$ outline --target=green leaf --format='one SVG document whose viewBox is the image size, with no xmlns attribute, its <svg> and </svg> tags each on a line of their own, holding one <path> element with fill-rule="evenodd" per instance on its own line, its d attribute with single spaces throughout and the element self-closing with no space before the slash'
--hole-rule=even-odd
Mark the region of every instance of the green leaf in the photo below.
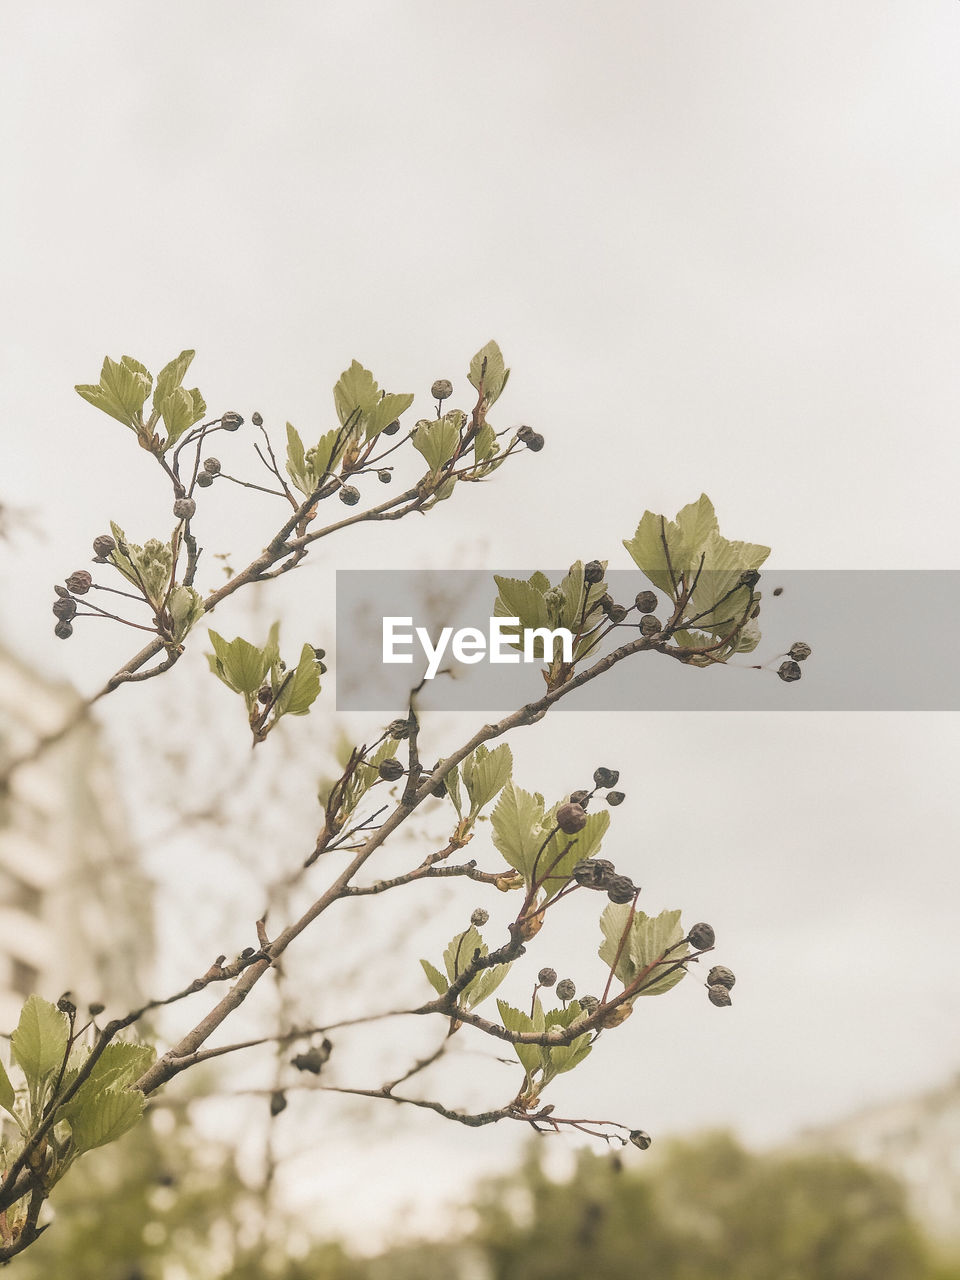
<svg viewBox="0 0 960 1280">
<path fill-rule="evenodd" d="M 529 581 L 493 575 L 498 589 L 498 596 L 494 605 L 494 617 L 519 617 L 521 630 L 549 626 L 548 610 L 539 579 L 547 580 L 543 576 L 534 574 Z M 522 633 L 515 642 L 511 642 L 511 648 L 523 649 Z"/>
<path fill-rule="evenodd" d="M 296 668 L 284 687 L 276 704 L 278 716 L 283 714 L 300 715 L 306 714 L 320 692 L 321 685 L 317 660 L 312 646 L 305 644 L 302 649 L 300 659 Z"/>
<path fill-rule="evenodd" d="M 433 474 L 438 472 L 453 456 L 459 443 L 463 416 L 459 411 L 453 411 L 436 420 L 421 420 L 412 434 L 411 441 L 414 447 L 424 458 Z"/>
<path fill-rule="evenodd" d="M 123 356 L 118 363 L 108 357 L 104 359 L 99 384 L 76 385 L 75 390 L 87 401 L 126 425 L 134 428 L 141 417 L 143 406 L 152 386 L 152 377 L 143 365 L 129 356 Z"/>
<path fill-rule="evenodd" d="M 133 1127 L 142 1116 L 145 1102 L 145 1096 L 138 1091 L 119 1089 L 106 1090 L 89 1098 L 83 1108 L 75 1114 L 71 1122 L 71 1130 L 77 1153 L 88 1151 L 116 1140 Z"/>
<path fill-rule="evenodd" d="M 262 683 L 268 667 L 263 651 L 239 636 L 230 643 L 226 657 L 223 661 L 224 669 L 227 679 L 238 692 L 251 695 L 256 694 Z"/>
<path fill-rule="evenodd" d="M 648 510 L 644 512 L 633 538 L 622 543 L 637 565 L 654 586 L 673 598 L 679 581 L 681 568 L 675 561 L 674 556 L 680 552 L 680 541 L 674 525 Z M 670 554 L 669 563 L 664 545 L 665 538 Z M 671 542 L 671 529 L 674 533 Z"/>
<path fill-rule="evenodd" d="M 363 417 L 375 410 L 379 397 L 378 386 L 371 372 L 363 367 L 358 361 L 353 360 L 349 368 L 342 373 L 333 391 L 335 406 L 341 426 L 345 426 L 349 423 L 352 428 L 358 428 Z"/>
<path fill-rule="evenodd" d="M 482 808 L 496 797 L 510 779 L 513 766 L 512 753 L 508 744 L 503 743 L 490 752 L 482 743 L 472 755 L 466 758 L 461 767 L 464 784 L 471 801 L 471 816 L 475 818 Z"/>
<path fill-rule="evenodd" d="M 69 1022 L 67 1016 L 49 1002 L 34 994 L 27 998 L 22 1010 L 17 1028 L 11 1036 L 11 1050 L 32 1089 L 59 1069 L 64 1060 L 69 1037 Z"/>
<path fill-rule="evenodd" d="M 120 1041 L 115 1041 L 106 1047 L 73 1097 L 61 1108 L 60 1113 L 64 1119 L 71 1121 L 98 1095 L 109 1089 L 121 1089 L 133 1084 L 156 1059 L 156 1051 L 152 1046 Z M 69 1088 L 77 1077 L 87 1058 L 84 1058 L 66 1073 L 63 1083 L 63 1093 Z"/>
<path fill-rule="evenodd" d="M 592 1035 L 588 1032 L 573 1040 L 570 1044 L 551 1047 L 549 1051 L 551 1074 L 559 1074 L 572 1070 L 589 1055 L 592 1049 Z"/>
<path fill-rule="evenodd" d="M 499 986 L 505 978 L 510 969 L 511 964 L 502 964 L 490 968 L 481 972 L 469 985 L 463 995 L 463 1002 L 468 1009 L 474 1009 L 490 996 Z"/>
<path fill-rule="evenodd" d="M 190 587 L 179 585 L 172 590 L 168 598 L 167 607 L 173 621 L 173 638 L 179 644 L 193 626 L 205 613 L 203 599 L 197 591 Z"/>
<path fill-rule="evenodd" d="M 309 496 L 313 491 L 308 473 L 303 443 L 301 438 L 295 428 L 288 421 L 286 425 L 287 437 L 287 455 L 286 470 L 294 484 L 305 496 Z"/>
<path fill-rule="evenodd" d="M 482 391 L 488 406 L 496 401 L 505 387 L 509 376 L 509 370 L 505 368 L 502 353 L 497 343 L 491 340 L 475 354 L 470 363 L 469 380 L 478 391 Z"/>
<path fill-rule="evenodd" d="M 443 958 L 447 976 L 452 984 L 460 975 L 466 971 L 472 962 L 476 951 L 483 957 L 487 954 L 488 949 L 476 927 L 471 925 L 468 929 L 455 935 L 445 950 Z"/>
<path fill-rule="evenodd" d="M 615 971 L 616 977 L 628 987 L 644 970 L 669 950 L 666 961 L 662 967 L 664 971 L 690 953 L 688 944 L 681 944 L 684 935 L 680 922 L 681 910 L 666 910 L 651 918 L 641 911 L 635 913 Z M 630 904 L 611 904 L 603 912 L 600 923 L 605 939 L 599 950 L 600 960 L 612 966 L 630 913 Z M 658 978 L 656 968 L 651 973 L 639 995 L 653 995 L 663 993 L 678 983 L 685 975 L 685 969 L 679 968 Z"/>
<path fill-rule="evenodd" d="M 438 970 L 425 959 L 421 959 L 420 963 L 425 973 L 427 978 L 436 991 L 441 995 L 445 994 L 449 987 L 449 983 Z"/>
<path fill-rule="evenodd" d="M 4 1067 L 2 1062 L 0 1062 L 0 1108 L 12 1114 L 15 1102 L 15 1090 Z"/>
<path fill-rule="evenodd" d="M 193 426 L 202 419 L 206 412 L 206 405 L 197 388 L 190 391 L 176 385 L 161 400 L 154 396 L 154 404 L 163 419 L 167 434 L 165 448 L 173 444 Z"/>
<path fill-rule="evenodd" d="M 498 1000 L 497 1004 L 503 1026 L 512 1033 L 530 1032 L 536 1029 L 535 1024 L 527 1014 L 511 1006 L 503 1000 Z M 530 1079 L 541 1066 L 542 1062 L 540 1046 L 535 1044 L 525 1044 L 513 1043 L 513 1049 Z"/>
<path fill-rule="evenodd" d="M 399 394 L 391 393 L 383 396 L 377 403 L 373 410 L 366 416 L 365 429 L 366 439 L 370 440 L 392 422 L 400 417 L 412 404 L 414 400 L 414 394 Z"/>
<path fill-rule="evenodd" d="M 184 350 L 164 367 L 157 376 L 153 400 L 155 407 L 168 396 L 173 389 L 181 386 L 184 377 L 196 354 L 194 350 Z"/>
<path fill-rule="evenodd" d="M 539 794 L 527 792 L 510 781 L 503 789 L 491 816 L 493 843 L 511 867 L 522 874 L 527 884 L 531 884 L 533 867 L 544 839 L 542 827 L 543 799 Z"/>
<path fill-rule="evenodd" d="M 574 866 L 581 860 L 596 857 L 610 824 L 610 813 L 607 808 L 588 814 L 585 826 L 576 836 L 572 837 L 559 833 L 543 853 L 537 872 L 537 877 L 549 892 L 557 891 L 570 877 Z M 555 811 L 560 806 L 556 806 L 543 818 L 543 827 L 548 829 L 555 824 Z M 560 859 L 553 865 L 562 849 L 567 849 Z M 549 867 L 550 876 L 544 876 Z"/>
</svg>

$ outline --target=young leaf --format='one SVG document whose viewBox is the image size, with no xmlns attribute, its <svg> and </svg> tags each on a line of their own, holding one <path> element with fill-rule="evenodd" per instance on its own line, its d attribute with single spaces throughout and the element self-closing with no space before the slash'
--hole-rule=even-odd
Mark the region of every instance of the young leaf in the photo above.
<svg viewBox="0 0 960 1280">
<path fill-rule="evenodd" d="M 28 997 L 22 1009 L 18 1025 L 11 1037 L 11 1049 L 29 1084 L 34 1087 L 61 1067 L 66 1052 L 69 1036 L 68 1017 L 49 1002 L 34 994 Z"/>
<path fill-rule="evenodd" d="M 342 373 L 333 391 L 335 405 L 341 426 L 359 427 L 362 417 L 374 410 L 379 398 L 378 386 L 371 372 L 363 367 L 358 361 L 353 360 L 349 368 Z"/>
<path fill-rule="evenodd" d="M 510 779 L 513 765 L 512 754 L 508 744 L 502 743 L 491 752 L 481 743 L 476 751 L 463 762 L 462 769 L 463 780 L 471 802 L 471 816 L 475 818 L 482 808 L 496 797 Z"/>
<path fill-rule="evenodd" d="M 449 983 L 438 970 L 425 959 L 421 959 L 420 962 L 428 980 L 434 988 L 440 995 L 444 995 L 448 989 Z"/>
<path fill-rule="evenodd" d="M 85 1106 L 75 1114 L 71 1122 L 71 1130 L 77 1153 L 82 1153 L 116 1140 L 133 1127 L 141 1117 L 146 1099 L 141 1092 L 116 1088 L 106 1090 L 89 1098 Z"/>
<path fill-rule="evenodd" d="M 483 971 L 470 983 L 463 995 L 463 1002 L 468 1009 L 475 1009 L 496 990 L 505 978 L 510 968 L 510 964 L 502 964 Z"/>
<path fill-rule="evenodd" d="M 183 379 L 195 356 L 195 350 L 184 350 L 164 367 L 157 376 L 153 400 L 156 407 L 175 388 L 181 386 Z"/>
<path fill-rule="evenodd" d="M 107 1046 L 76 1093 L 61 1109 L 62 1118 L 72 1121 L 83 1110 L 93 1098 L 109 1089 L 122 1089 L 132 1084 L 156 1059 L 156 1051 L 152 1046 L 120 1041 L 115 1041 Z M 70 1087 L 83 1065 L 84 1058 L 71 1065 L 64 1078 L 63 1092 Z"/>
<path fill-rule="evenodd" d="M 0 1062 L 0 1108 L 12 1114 L 15 1101 L 15 1090 L 4 1067 L 2 1062 Z"/>
<path fill-rule="evenodd" d="M 458 411 L 453 411 L 436 420 L 421 420 L 412 434 L 411 441 L 414 447 L 424 458 L 433 474 L 439 471 L 443 465 L 452 458 L 459 442 L 462 416 Z"/>
<path fill-rule="evenodd" d="M 482 957 L 487 954 L 488 949 L 477 929 L 472 924 L 466 931 L 456 934 L 446 948 L 443 957 L 447 975 L 451 983 L 470 966 L 477 951 Z"/>
<path fill-rule="evenodd" d="M 543 799 L 537 793 L 531 794 L 518 787 L 511 780 L 503 789 L 491 816 L 493 832 L 493 843 L 509 864 L 523 875 L 528 886 L 531 882 L 533 866 L 544 839 L 541 823 L 543 816 Z"/>
<path fill-rule="evenodd" d="M 615 976 L 627 986 L 644 970 L 669 951 L 662 968 L 652 970 L 639 994 L 652 995 L 663 993 L 678 983 L 686 973 L 682 967 L 669 972 L 671 966 L 689 954 L 689 945 L 679 945 L 684 935 L 680 922 L 681 910 L 666 910 L 651 918 L 641 911 L 635 912 L 628 937 L 621 950 L 615 971 Z M 613 964 L 630 911 L 629 904 L 611 904 L 603 912 L 600 923 L 605 939 L 599 950 L 600 959 L 607 965 Z"/>
<path fill-rule="evenodd" d="M 506 1030 L 516 1033 L 529 1032 L 537 1029 L 529 1016 L 501 999 L 497 1003 L 502 1023 Z M 533 1044 L 522 1044 L 513 1042 L 514 1050 L 530 1079 L 542 1064 L 540 1046 Z"/>
<path fill-rule="evenodd" d="M 162 417 L 167 433 L 167 437 L 164 448 L 173 444 L 193 426 L 202 419 L 206 412 L 206 405 L 197 388 L 190 391 L 180 386 L 175 386 L 161 400 L 154 396 L 154 405 Z"/>
<path fill-rule="evenodd" d="M 277 714 L 305 715 L 321 691 L 318 663 L 312 646 L 305 644 L 302 649 L 300 659 L 296 668 L 285 685 L 276 705 Z"/>
<path fill-rule="evenodd" d="M 505 368 L 502 353 L 497 343 L 491 340 L 475 354 L 470 363 L 469 380 L 478 391 L 482 390 L 488 406 L 493 404 L 503 391 L 509 376 L 509 370 Z"/>
</svg>

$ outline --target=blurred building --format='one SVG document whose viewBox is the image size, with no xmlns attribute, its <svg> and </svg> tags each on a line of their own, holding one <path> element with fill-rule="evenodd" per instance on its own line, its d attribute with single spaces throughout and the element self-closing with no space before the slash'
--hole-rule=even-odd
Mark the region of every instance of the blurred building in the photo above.
<svg viewBox="0 0 960 1280">
<path fill-rule="evenodd" d="M 8 787 L 0 787 L 0 1031 L 13 1029 L 25 996 L 34 991 L 53 1001 L 67 988 L 76 993 L 81 1011 L 89 1002 L 102 1001 L 111 1011 L 124 1012 L 142 999 L 152 955 L 152 896 L 128 836 L 109 763 L 92 719 L 80 714 L 80 699 L 68 685 L 48 680 L 0 645 L 0 777 L 5 762 L 26 752 L 40 735 L 54 731 L 73 715 L 79 722 L 65 738 L 13 773 Z"/>
<path fill-rule="evenodd" d="M 832 1124 L 803 1131 L 799 1136 L 799 1144 L 803 1149 L 837 1150 L 890 1172 L 906 1185 L 912 1211 L 927 1230 L 946 1242 L 960 1242 L 960 1074 L 941 1087 L 890 1103 L 868 1107 Z"/>
</svg>

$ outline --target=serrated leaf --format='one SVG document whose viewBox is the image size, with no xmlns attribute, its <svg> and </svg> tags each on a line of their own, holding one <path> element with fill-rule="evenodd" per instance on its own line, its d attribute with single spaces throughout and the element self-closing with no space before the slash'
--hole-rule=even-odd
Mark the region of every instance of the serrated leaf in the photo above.
<svg viewBox="0 0 960 1280">
<path fill-rule="evenodd" d="M 559 833 L 544 852 L 537 870 L 537 878 L 550 893 L 556 891 L 569 879 L 577 862 L 597 856 L 610 824 L 610 811 L 605 809 L 588 814 L 584 828 L 573 837 Z M 554 824 L 555 807 L 543 818 L 543 827 L 548 828 Z M 564 850 L 562 857 L 557 857 Z"/>
<path fill-rule="evenodd" d="M 15 1091 L 4 1066 L 0 1061 L 0 1108 L 12 1114 L 15 1102 Z"/>
<path fill-rule="evenodd" d="M 16 1030 L 11 1035 L 11 1050 L 32 1089 L 60 1068 L 64 1060 L 69 1037 L 68 1017 L 49 1002 L 34 994 L 25 1001 Z"/>
<path fill-rule="evenodd" d="M 88 1151 L 116 1140 L 132 1128 L 141 1118 L 145 1102 L 145 1096 L 137 1090 L 109 1089 L 89 1098 L 85 1106 L 75 1114 L 71 1122 L 71 1130 L 77 1153 Z"/>
<path fill-rule="evenodd" d="M 503 981 L 510 969 L 510 964 L 502 964 L 483 971 L 469 985 L 464 993 L 463 1002 L 469 1010 L 477 1007 L 495 991 Z"/>
<path fill-rule="evenodd" d="M 194 350 L 184 350 L 164 367 L 157 376 L 154 393 L 154 402 L 155 406 L 169 394 L 175 387 L 179 387 L 196 354 Z"/>
<path fill-rule="evenodd" d="M 298 490 L 306 496 L 310 495 L 313 491 L 308 475 L 303 442 L 295 428 L 288 421 L 286 425 L 287 439 L 287 454 L 286 469 L 289 476 Z"/>
<path fill-rule="evenodd" d="M 241 637 L 238 637 L 229 644 L 226 657 L 222 659 L 226 677 L 234 689 L 242 693 L 252 695 L 260 688 L 268 668 L 268 664 L 263 651 Z"/>
<path fill-rule="evenodd" d="M 535 1030 L 534 1022 L 526 1013 L 511 1006 L 503 999 L 496 1001 L 503 1026 L 509 1031 L 516 1033 L 529 1032 Z M 514 1050 L 529 1078 L 540 1068 L 542 1059 L 539 1045 L 511 1042 Z"/>
<path fill-rule="evenodd" d="M 560 584 L 563 600 L 557 624 L 574 632 L 577 631 L 585 615 L 584 573 L 582 561 L 577 560 Z"/>
<path fill-rule="evenodd" d="M 428 980 L 439 995 L 444 995 L 449 987 L 449 983 L 438 970 L 425 959 L 421 959 L 420 963 L 425 973 Z"/>
<path fill-rule="evenodd" d="M 521 873 L 529 887 L 533 868 L 544 839 L 541 824 L 543 816 L 543 800 L 539 795 L 527 792 L 510 781 L 503 789 L 491 816 L 493 843 L 511 867 Z"/>
<path fill-rule="evenodd" d="M 424 458 L 432 473 L 439 472 L 443 465 L 453 457 L 460 440 L 460 414 L 449 413 L 436 420 L 421 420 L 412 434 L 411 439 L 413 446 Z"/>
<path fill-rule="evenodd" d="M 706 494 L 702 494 L 696 502 L 687 505 L 678 512 L 675 523 L 679 536 L 678 552 L 681 569 L 695 569 L 709 537 L 720 532 L 713 504 Z"/>
<path fill-rule="evenodd" d="M 497 450 L 497 443 L 496 432 L 490 424 L 484 423 L 475 437 L 473 443 L 475 458 L 479 462 L 489 459 Z"/>
<path fill-rule="evenodd" d="M 357 360 L 353 360 L 349 368 L 342 373 L 333 391 L 335 406 L 341 426 L 359 427 L 361 417 L 375 409 L 379 396 L 378 386 L 371 372 L 363 367 Z"/>
<path fill-rule="evenodd" d="M 488 406 L 493 404 L 503 391 L 510 373 L 505 367 L 502 353 L 497 343 L 491 340 L 475 354 L 471 361 L 468 375 L 471 383 L 478 391 L 482 390 Z"/>
<path fill-rule="evenodd" d="M 680 566 L 674 563 L 674 553 L 680 551 L 680 541 L 675 527 L 663 517 L 645 510 L 632 539 L 624 540 L 623 544 L 637 565 L 654 586 L 673 598 L 680 576 Z M 670 552 L 669 561 L 664 544 L 664 539 Z"/>
<path fill-rule="evenodd" d="M 306 643 L 302 650 L 298 665 L 284 686 L 276 704 L 277 714 L 303 715 L 308 713 L 310 707 L 319 694 L 321 689 L 319 671 L 313 647 Z"/>
<path fill-rule="evenodd" d="M 109 1089 L 122 1089 L 134 1083 L 153 1062 L 156 1057 L 156 1051 L 152 1046 L 119 1041 L 115 1041 L 107 1046 L 76 1093 L 61 1109 L 60 1113 L 64 1119 L 71 1120 L 81 1112 L 95 1096 Z M 64 1093 L 76 1078 L 85 1060 L 85 1056 L 74 1064 L 71 1059 L 71 1069 L 66 1073 L 63 1083 Z"/>
<path fill-rule="evenodd" d="M 628 987 L 641 972 L 670 950 L 663 970 L 690 954 L 688 943 L 680 944 L 684 935 L 680 922 L 681 910 L 666 910 L 651 918 L 641 911 L 636 912 L 631 923 L 628 937 L 622 948 L 614 974 Z M 600 959 L 607 965 L 613 964 L 630 912 L 630 904 L 611 904 L 603 912 L 600 923 L 605 939 L 599 950 Z M 685 969 L 679 968 L 658 978 L 654 969 L 639 994 L 652 995 L 663 993 L 678 983 L 685 975 Z"/>
<path fill-rule="evenodd" d="M 447 976 L 451 983 L 470 966 L 477 951 L 482 957 L 487 954 L 488 949 L 476 927 L 471 925 L 468 929 L 455 935 L 445 950 L 443 958 Z"/>
<path fill-rule="evenodd" d="M 397 419 L 412 405 L 414 398 L 413 393 L 407 394 L 388 393 L 384 395 L 369 413 L 364 424 L 366 439 L 370 440 L 392 422 Z"/>
<path fill-rule="evenodd" d="M 551 1047 L 550 1051 L 550 1064 L 551 1074 L 559 1074 L 572 1070 L 589 1055 L 592 1049 L 592 1035 L 588 1032 L 573 1040 L 570 1044 Z"/>
<path fill-rule="evenodd" d="M 523 630 L 549 626 L 549 616 L 543 590 L 538 579 L 547 580 L 536 574 L 529 580 L 514 579 L 493 575 L 498 589 L 498 596 L 494 604 L 494 617 L 516 617 L 520 619 L 520 634 L 515 642 L 510 642 L 512 648 L 523 649 Z"/>
<path fill-rule="evenodd" d="M 471 814 L 474 818 L 483 807 L 492 801 L 500 792 L 510 779 L 513 766 L 512 752 L 505 742 L 490 752 L 481 744 L 474 753 L 463 762 L 462 768 L 463 780 L 471 802 Z"/>
<path fill-rule="evenodd" d="M 190 587 L 179 585 L 170 592 L 167 602 L 167 607 L 173 622 L 173 638 L 178 644 L 182 641 L 193 625 L 203 617 L 205 611 L 203 599 L 197 591 Z"/>
<path fill-rule="evenodd" d="M 175 386 L 161 399 L 154 398 L 154 404 L 162 417 L 167 434 L 164 448 L 172 445 L 202 418 L 206 412 L 206 405 L 197 389 L 190 391 L 180 386 Z"/>
</svg>

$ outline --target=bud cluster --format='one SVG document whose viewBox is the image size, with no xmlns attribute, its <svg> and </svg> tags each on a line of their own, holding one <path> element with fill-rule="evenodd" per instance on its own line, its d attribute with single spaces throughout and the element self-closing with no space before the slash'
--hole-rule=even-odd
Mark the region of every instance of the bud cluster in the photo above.
<svg viewBox="0 0 960 1280">
<path fill-rule="evenodd" d="M 606 892 L 609 899 L 616 904 L 625 904 L 632 901 L 639 890 L 628 877 L 617 873 L 613 863 L 606 859 L 592 858 L 582 860 L 575 864 L 572 871 L 572 877 L 579 886 L 593 890 Z"/>
</svg>

